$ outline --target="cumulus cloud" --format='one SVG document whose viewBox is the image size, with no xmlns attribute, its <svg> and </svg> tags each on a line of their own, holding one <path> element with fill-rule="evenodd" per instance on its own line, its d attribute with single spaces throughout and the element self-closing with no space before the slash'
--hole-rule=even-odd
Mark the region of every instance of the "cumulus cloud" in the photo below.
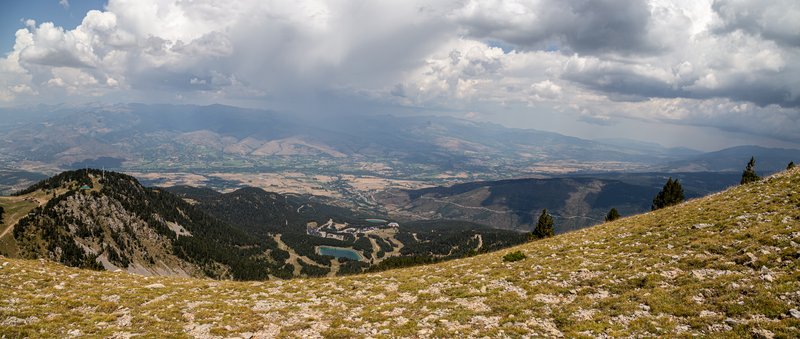
<svg viewBox="0 0 800 339">
<path fill-rule="evenodd" d="M 548 110 L 555 114 L 572 114 L 576 120 L 607 126 L 622 118 L 705 126 L 800 141 L 796 131 L 800 106 L 800 5 L 796 1 L 700 0 L 563 0 L 459 1 L 455 0 L 383 2 L 303 0 L 299 1 L 111 0 L 103 11 L 88 11 L 78 27 L 68 28 L 30 20 L 16 32 L 16 43 L 0 62 L 0 100 L 9 103 L 32 103 L 82 97 L 126 100 L 131 97 L 194 100 L 260 100 L 266 107 L 278 101 L 305 103 L 309 96 L 331 96 L 357 110 L 362 100 L 417 108 L 466 112 L 502 110 L 517 103 L 531 110 Z"/>
</svg>

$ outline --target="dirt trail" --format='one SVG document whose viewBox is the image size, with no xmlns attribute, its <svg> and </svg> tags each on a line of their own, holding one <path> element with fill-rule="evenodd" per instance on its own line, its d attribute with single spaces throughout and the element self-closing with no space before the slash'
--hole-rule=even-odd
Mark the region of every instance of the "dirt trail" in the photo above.
<svg viewBox="0 0 800 339">
<path fill-rule="evenodd" d="M 26 200 L 27 197 L 0 197 L 0 201 L 5 207 L 5 212 L 3 216 L 3 223 L 0 224 L 4 228 L 0 232 L 0 239 L 10 233 L 16 223 L 23 217 L 36 207 L 39 206 L 37 202 Z"/>
<path fill-rule="evenodd" d="M 367 237 L 371 244 L 372 248 L 370 263 L 374 264 L 378 263 L 382 259 L 379 259 L 377 255 L 380 250 L 380 247 L 375 239 L 370 237 Z"/>
<path fill-rule="evenodd" d="M 331 270 L 328 274 L 329 278 L 330 277 L 336 276 L 340 268 L 340 264 L 338 260 L 339 259 L 333 258 L 335 259 L 331 259 Z"/>
<path fill-rule="evenodd" d="M 449 201 L 428 197 L 421 197 L 418 199 L 424 199 L 433 201 L 439 203 L 454 205 L 455 206 L 466 209 L 478 210 L 485 211 L 493 213 L 502 214 L 507 214 L 512 212 L 510 211 L 499 211 L 484 207 L 472 206 L 467 206 L 457 203 Z"/>
<path fill-rule="evenodd" d="M 328 267 L 315 262 L 306 256 L 301 256 L 296 253 L 293 249 L 284 243 L 281 239 L 281 234 L 277 234 L 272 237 L 277 242 L 279 250 L 280 249 L 288 252 L 290 257 L 286 262 L 293 266 L 293 276 L 300 276 L 300 274 L 302 267 L 298 260 L 305 262 L 305 264 L 324 268 L 328 268 Z"/>
<path fill-rule="evenodd" d="M 393 251 L 386 254 L 385 257 L 386 258 L 393 256 L 399 256 L 401 250 L 404 246 L 404 244 L 398 240 L 393 236 L 385 240 L 388 240 L 392 245 L 393 243 Z"/>
</svg>

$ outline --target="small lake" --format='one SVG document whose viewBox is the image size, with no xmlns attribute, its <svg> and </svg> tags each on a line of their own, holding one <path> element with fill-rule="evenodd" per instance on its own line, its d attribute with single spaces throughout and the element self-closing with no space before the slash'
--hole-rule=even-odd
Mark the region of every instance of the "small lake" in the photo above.
<svg viewBox="0 0 800 339">
<path fill-rule="evenodd" d="M 327 246 L 317 246 L 317 250 L 320 255 L 331 256 L 339 258 L 344 257 L 356 261 L 364 260 L 363 259 L 360 253 L 355 250 L 350 248 L 346 248 Z"/>
<path fill-rule="evenodd" d="M 377 224 L 384 224 L 388 222 L 387 220 L 381 219 L 366 219 L 364 220 L 370 223 Z"/>
</svg>

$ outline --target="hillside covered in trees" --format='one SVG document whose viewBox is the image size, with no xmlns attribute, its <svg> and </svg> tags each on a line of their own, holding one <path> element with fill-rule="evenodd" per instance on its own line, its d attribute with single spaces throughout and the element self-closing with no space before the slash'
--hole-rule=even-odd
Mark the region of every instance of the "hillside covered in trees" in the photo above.
<svg viewBox="0 0 800 339">
<path fill-rule="evenodd" d="M 31 186 L 0 202 L 0 207 L 17 201 L 30 203 L 30 209 L 7 226 L 13 235 L 13 244 L 0 246 L 1 254 L 29 258 L 45 258 L 76 267 L 112 270 L 120 269 L 150 275 L 201 276 L 226 279 L 249 280 L 358 273 L 375 267 L 390 258 L 381 268 L 450 259 L 522 243 L 528 237 L 523 233 L 491 229 L 474 223 L 442 221 L 405 223 L 401 226 L 389 227 L 387 220 L 375 219 L 337 207 L 314 202 L 304 197 L 273 193 L 254 188 L 245 188 L 226 194 L 200 188 L 178 187 L 169 190 L 143 187 L 135 178 L 124 174 L 89 169 L 65 172 Z M 322 255 L 320 246 L 357 252 L 358 260 Z M 321 225 L 326 225 L 333 238 L 320 236 Z M 333 232 L 344 228 L 352 229 L 351 233 Z M 375 225 L 366 220 L 380 220 L 383 224 Z"/>
</svg>

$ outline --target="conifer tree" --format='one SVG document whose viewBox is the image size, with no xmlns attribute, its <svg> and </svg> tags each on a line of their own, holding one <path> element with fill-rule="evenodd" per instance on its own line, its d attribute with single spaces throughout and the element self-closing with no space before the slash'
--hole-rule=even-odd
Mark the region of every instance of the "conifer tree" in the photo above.
<svg viewBox="0 0 800 339">
<path fill-rule="evenodd" d="M 788 170 L 789 170 L 795 167 L 795 165 L 793 161 L 792 161 L 788 164 L 787 169 Z"/>
<path fill-rule="evenodd" d="M 677 179 L 673 181 L 671 177 L 670 177 L 660 192 L 656 196 L 653 201 L 651 208 L 651 210 L 655 210 L 666 207 L 678 204 L 685 200 L 684 193 L 682 187 Z"/>
<path fill-rule="evenodd" d="M 605 216 L 605 221 L 608 222 L 616 220 L 620 218 L 620 215 L 616 208 L 611 208 L 608 213 L 606 217 Z"/>
<path fill-rule="evenodd" d="M 751 157 L 750 161 L 747 164 L 746 168 L 743 172 L 740 184 L 746 184 L 752 182 L 758 181 L 760 179 L 758 175 L 756 173 L 754 169 L 755 163 L 754 157 Z"/>
<path fill-rule="evenodd" d="M 554 228 L 553 219 L 548 213 L 546 209 L 543 209 L 536 226 L 533 232 L 532 231 L 532 236 L 539 239 L 554 236 Z"/>
</svg>

